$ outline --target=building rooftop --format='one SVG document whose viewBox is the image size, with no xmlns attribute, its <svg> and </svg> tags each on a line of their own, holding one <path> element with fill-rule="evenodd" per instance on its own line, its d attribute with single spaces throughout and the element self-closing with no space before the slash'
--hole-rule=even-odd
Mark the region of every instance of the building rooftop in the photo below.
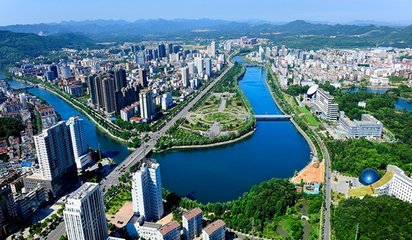
<svg viewBox="0 0 412 240">
<path fill-rule="evenodd" d="M 203 229 L 208 235 L 209 235 L 213 233 L 220 228 L 225 226 L 225 223 L 221 220 L 219 219 L 215 221 L 210 224 Z"/>
<path fill-rule="evenodd" d="M 199 208 L 195 208 L 183 214 L 183 217 L 187 219 L 188 220 L 189 220 L 195 217 L 200 214 L 202 214 L 202 210 Z"/>
<path fill-rule="evenodd" d="M 99 186 L 99 185 L 100 184 L 96 183 L 87 182 L 85 183 L 75 191 L 69 195 L 68 199 L 79 200 L 83 198 L 86 195 L 91 192 L 95 188 Z"/>
<path fill-rule="evenodd" d="M 162 226 L 163 225 L 151 222 L 144 222 L 144 224 L 140 227 L 147 228 L 160 229 Z"/>
<path fill-rule="evenodd" d="M 132 202 L 126 202 L 119 210 L 115 215 L 110 218 L 110 222 L 116 226 L 118 228 L 123 228 L 132 218 L 134 214 L 133 210 L 133 206 Z"/>
<path fill-rule="evenodd" d="M 159 230 L 162 236 L 164 236 L 178 228 L 180 228 L 180 224 L 176 221 L 172 221 L 167 224 L 162 226 Z"/>
</svg>

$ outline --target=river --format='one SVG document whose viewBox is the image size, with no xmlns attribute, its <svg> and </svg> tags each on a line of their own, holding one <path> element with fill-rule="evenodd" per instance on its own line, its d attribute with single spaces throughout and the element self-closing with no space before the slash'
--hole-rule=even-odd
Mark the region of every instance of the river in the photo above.
<svg viewBox="0 0 412 240">
<path fill-rule="evenodd" d="M 194 198 L 204 203 L 211 202 L 232 200 L 240 196 L 254 185 L 274 177 L 281 178 L 291 177 L 295 172 L 300 170 L 310 161 L 310 149 L 308 144 L 291 122 L 287 121 L 279 122 L 257 122 L 256 132 L 248 139 L 229 145 L 204 149 L 184 150 L 173 151 L 151 155 L 160 163 L 163 183 L 166 188 L 176 192 L 180 195 L 187 196 Z M 281 114 L 280 110 L 275 104 L 265 83 L 266 73 L 264 68 L 258 67 L 248 67 L 244 76 L 239 82 L 240 87 L 251 104 L 256 114 Z"/>
<path fill-rule="evenodd" d="M 97 129 L 92 121 L 91 121 L 85 116 L 69 104 L 56 95 L 50 92 L 40 88 L 35 88 L 27 90 L 29 93 L 39 97 L 47 102 L 54 107 L 57 112 L 61 115 L 62 120 L 66 120 L 72 116 L 80 116 L 84 121 L 84 127 L 86 138 L 87 144 L 91 147 L 95 149 L 99 149 L 99 145 L 103 153 L 103 155 L 111 158 L 117 163 L 122 162 L 129 154 L 127 147 L 117 142 L 108 136 Z M 27 86 L 23 83 L 14 80 L 8 82 L 11 87 L 15 89 L 21 88 Z"/>
</svg>

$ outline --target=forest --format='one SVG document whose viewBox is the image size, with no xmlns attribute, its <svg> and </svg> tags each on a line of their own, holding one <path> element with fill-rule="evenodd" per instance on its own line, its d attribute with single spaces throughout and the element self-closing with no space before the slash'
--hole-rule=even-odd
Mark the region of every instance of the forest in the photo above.
<svg viewBox="0 0 412 240">
<path fill-rule="evenodd" d="M 412 224 L 411 220 L 412 212 L 412 204 L 387 196 L 373 197 L 367 196 L 363 199 L 353 198 L 341 201 L 338 208 L 336 208 L 333 214 L 332 223 L 336 239 L 343 240 L 350 240 L 357 239 L 368 240 L 405 239 L 412 239 Z"/>
</svg>

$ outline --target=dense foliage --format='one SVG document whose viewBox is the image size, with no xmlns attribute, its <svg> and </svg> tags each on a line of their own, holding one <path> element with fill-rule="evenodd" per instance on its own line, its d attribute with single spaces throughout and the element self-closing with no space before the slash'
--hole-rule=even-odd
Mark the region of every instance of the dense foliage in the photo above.
<svg viewBox="0 0 412 240">
<path fill-rule="evenodd" d="M 298 96 L 298 95 L 306 93 L 309 88 L 309 86 L 292 85 L 287 88 L 286 93 L 293 96 Z"/>
<path fill-rule="evenodd" d="M 293 185 L 286 179 L 271 179 L 255 186 L 247 193 L 235 200 L 224 203 L 215 203 L 201 204 L 195 201 L 185 198 L 181 199 L 180 206 L 186 209 L 191 209 L 195 207 L 201 207 L 204 212 L 213 213 L 212 218 L 222 218 L 228 226 L 242 232 L 255 232 L 261 235 L 269 230 L 276 232 L 276 224 L 287 212 L 287 210 L 295 205 L 300 197 L 296 192 Z M 315 203 L 311 211 L 317 212 L 318 212 L 321 206 Z M 319 207 L 316 211 L 315 207 Z"/>
<path fill-rule="evenodd" d="M 334 213 L 332 224 L 334 228 L 336 239 L 342 240 L 357 239 L 367 240 L 402 239 L 412 239 L 412 224 L 411 220 L 412 212 L 412 204 L 393 198 L 387 196 L 375 197 L 366 196 L 363 200 L 355 198 L 341 201 Z M 356 237 L 356 232 L 358 233 Z"/>
<path fill-rule="evenodd" d="M 328 144 L 330 154 L 333 160 L 332 167 L 336 170 L 342 173 L 354 176 L 358 176 L 365 168 L 370 167 L 379 170 L 383 172 L 388 164 L 396 165 L 408 173 L 412 173 L 412 149 L 410 145 L 399 143 L 378 143 L 369 141 L 365 139 L 351 139 L 353 140 L 341 141 L 333 141 Z"/>
<path fill-rule="evenodd" d="M 24 129 L 24 127 L 20 120 L 16 119 L 17 118 L 5 117 L 1 117 L 0 120 L 0 139 L 4 139 L 9 137 L 10 136 L 20 136 L 20 131 Z"/>
<path fill-rule="evenodd" d="M 47 54 L 53 50 L 58 50 L 65 47 L 68 48 L 83 48 L 96 46 L 91 40 L 81 35 L 68 33 L 64 34 L 52 35 L 43 37 L 35 34 L 21 33 L 17 33 L 6 31 L 0 31 L 0 55 L 2 56 L 0 59 L 0 69 L 2 69 L 8 65 L 13 64 L 19 61 L 23 58 L 34 57 Z"/>
</svg>

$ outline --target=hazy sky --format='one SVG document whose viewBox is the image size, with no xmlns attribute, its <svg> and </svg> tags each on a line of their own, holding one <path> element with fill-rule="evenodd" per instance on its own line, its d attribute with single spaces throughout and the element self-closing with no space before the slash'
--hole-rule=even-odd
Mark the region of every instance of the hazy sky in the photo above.
<svg viewBox="0 0 412 240">
<path fill-rule="evenodd" d="M 162 18 L 166 19 L 185 18 L 205 18 L 235 20 L 265 20 L 277 22 L 291 21 L 298 19 L 317 21 L 338 22 L 344 23 L 356 20 L 371 20 L 383 22 L 412 23 L 412 0 L 0 0 L 0 25 L 4 25 L 28 23 L 46 23 L 70 20 L 119 19 L 131 21 L 142 19 Z"/>
</svg>

